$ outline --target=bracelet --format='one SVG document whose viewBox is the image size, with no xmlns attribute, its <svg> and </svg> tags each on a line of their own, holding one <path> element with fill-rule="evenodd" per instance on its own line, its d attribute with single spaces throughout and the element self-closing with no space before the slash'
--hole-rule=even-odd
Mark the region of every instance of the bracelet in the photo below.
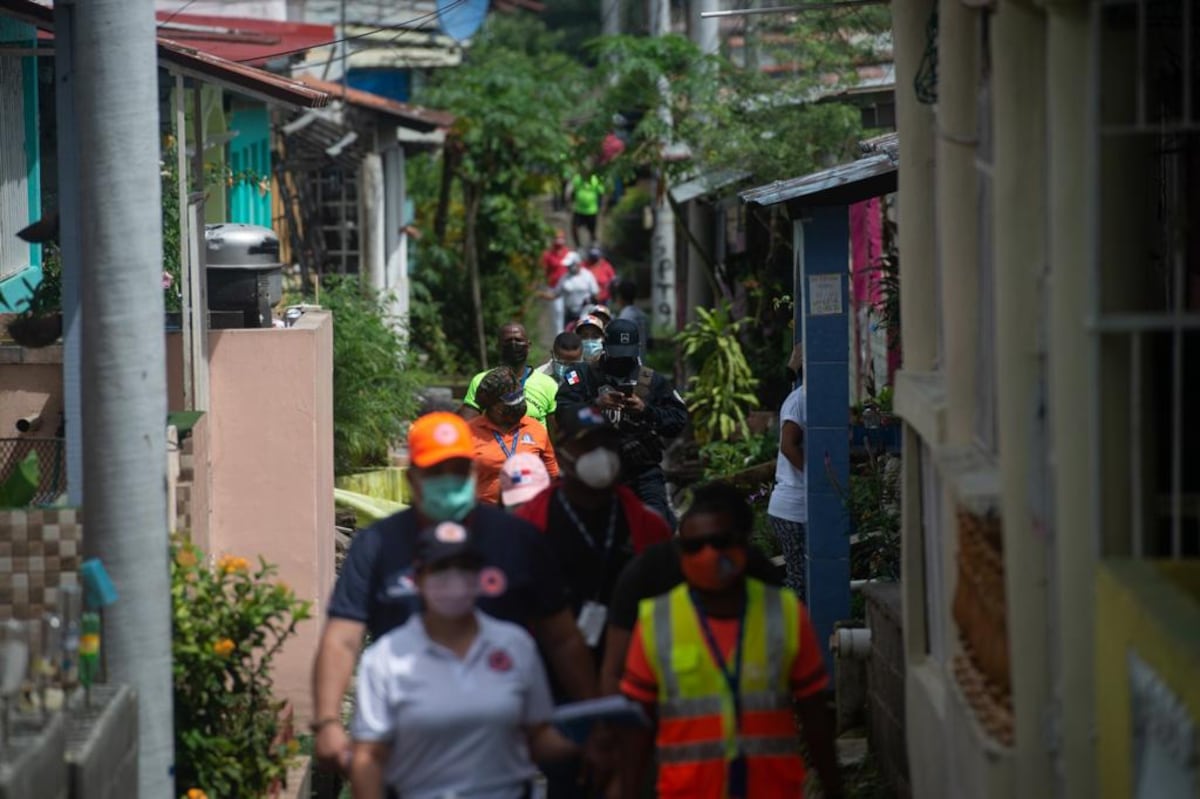
<svg viewBox="0 0 1200 799">
<path fill-rule="evenodd" d="M 309 728 L 311 732 L 318 733 L 322 729 L 329 724 L 334 723 L 340 724 L 342 720 L 338 717 L 324 717 L 326 718 L 317 719 L 310 723 Z"/>
</svg>

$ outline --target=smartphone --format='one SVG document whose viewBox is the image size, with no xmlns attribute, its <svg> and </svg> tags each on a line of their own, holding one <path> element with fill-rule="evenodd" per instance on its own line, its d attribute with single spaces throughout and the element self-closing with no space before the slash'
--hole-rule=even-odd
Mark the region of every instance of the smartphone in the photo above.
<svg viewBox="0 0 1200 799">
<path fill-rule="evenodd" d="M 634 391 L 636 384 L 624 384 L 620 386 L 621 393 L 626 397 L 633 397 Z"/>
</svg>

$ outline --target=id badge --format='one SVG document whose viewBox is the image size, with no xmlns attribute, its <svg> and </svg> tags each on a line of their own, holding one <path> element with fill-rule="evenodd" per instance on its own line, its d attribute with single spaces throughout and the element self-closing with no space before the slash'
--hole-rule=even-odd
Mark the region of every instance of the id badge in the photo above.
<svg viewBox="0 0 1200 799">
<path fill-rule="evenodd" d="M 587 601 L 582 606 L 577 619 L 578 626 L 588 646 L 593 648 L 598 645 L 606 623 L 607 610 L 605 606 L 593 601 Z"/>
</svg>

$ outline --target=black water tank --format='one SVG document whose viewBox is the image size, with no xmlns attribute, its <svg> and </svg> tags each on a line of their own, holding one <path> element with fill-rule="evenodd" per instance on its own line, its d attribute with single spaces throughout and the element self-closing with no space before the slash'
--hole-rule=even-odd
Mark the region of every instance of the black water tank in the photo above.
<svg viewBox="0 0 1200 799">
<path fill-rule="evenodd" d="M 206 254 L 207 297 L 209 310 L 242 311 L 246 328 L 272 327 L 272 307 L 282 297 L 282 269 L 279 239 L 270 228 L 238 223 L 207 224 L 205 232 Z"/>
</svg>

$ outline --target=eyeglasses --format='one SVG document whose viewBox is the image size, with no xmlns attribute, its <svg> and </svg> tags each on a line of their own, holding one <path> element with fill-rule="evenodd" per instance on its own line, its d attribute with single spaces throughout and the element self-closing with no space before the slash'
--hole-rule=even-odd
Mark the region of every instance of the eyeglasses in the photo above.
<svg viewBox="0 0 1200 799">
<path fill-rule="evenodd" d="M 706 547 L 711 547 L 718 550 L 728 549 L 741 543 L 739 537 L 735 532 L 727 531 L 700 537 L 678 538 L 677 543 L 681 551 L 686 554 L 698 554 Z"/>
</svg>

